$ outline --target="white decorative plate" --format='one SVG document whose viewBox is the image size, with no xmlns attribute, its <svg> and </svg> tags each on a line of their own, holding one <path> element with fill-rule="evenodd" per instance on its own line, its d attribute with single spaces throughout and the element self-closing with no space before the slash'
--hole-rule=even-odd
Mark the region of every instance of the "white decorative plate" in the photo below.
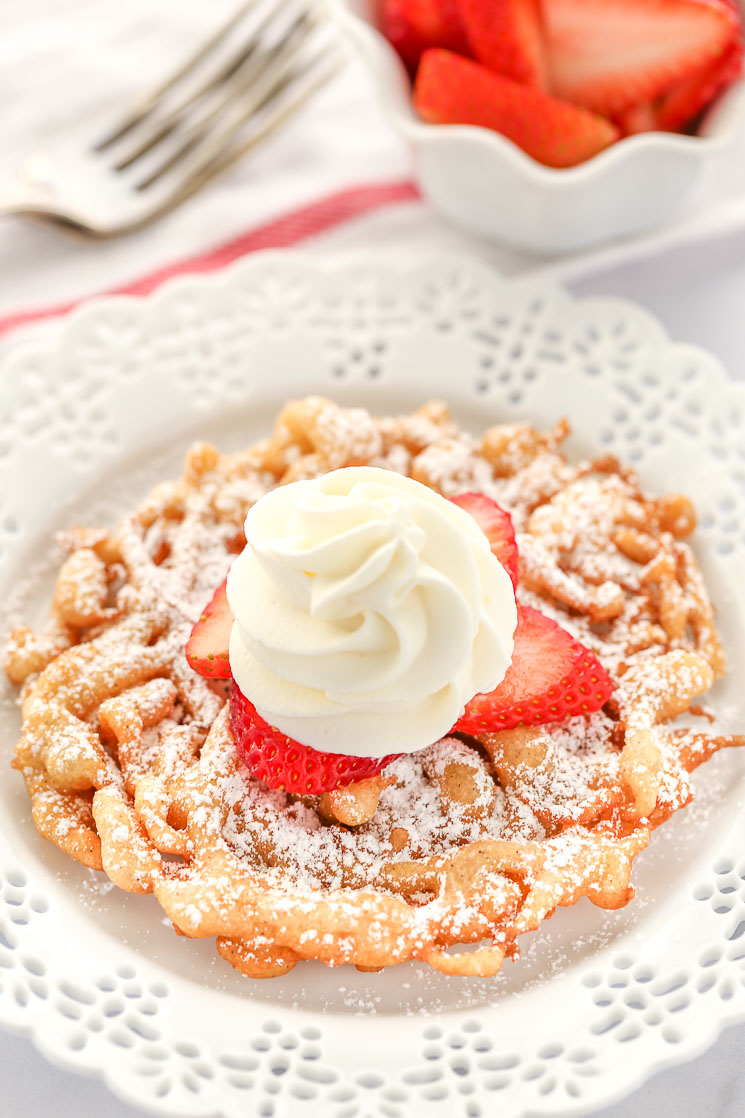
<svg viewBox="0 0 745 1118">
<path fill-rule="evenodd" d="M 161 1115 L 313 1118 L 561 1115 L 585 1114 L 631 1090 L 656 1068 L 690 1057 L 712 1041 L 724 1023 L 745 1018 L 745 759 L 736 751 L 717 757 L 697 777 L 697 802 L 663 828 L 636 866 L 637 899 L 617 914 L 584 903 L 559 913 L 524 944 L 523 959 L 492 980 L 454 980 L 409 964 L 374 976 L 310 965 L 263 984 L 241 978 L 215 955 L 212 944 L 175 937 L 152 898 L 124 895 L 41 840 L 31 824 L 21 780 L 7 770 L 20 718 L 8 687 L 0 695 L 0 734 L 4 773 L 0 786 L 0 1024 L 33 1032 L 42 1051 L 69 1068 L 102 1074 L 121 1095 Z M 365 258 L 327 269 L 296 256 L 272 254 L 251 259 L 220 278 L 178 280 L 147 300 L 107 299 L 70 317 L 55 350 L 19 350 L 0 371 L 0 594 L 7 609 L 37 623 L 44 616 L 55 558 L 50 555 L 51 532 L 70 522 L 113 520 L 157 479 L 174 474 L 188 442 L 202 435 L 228 448 L 257 438 L 286 397 L 315 391 L 382 411 L 410 408 L 432 394 L 448 398 L 461 421 L 478 428 L 501 417 L 523 416 L 543 425 L 566 413 L 574 424 L 573 453 L 612 451 L 635 464 L 650 487 L 689 491 L 703 515 L 695 544 L 719 612 L 732 672 L 711 698 L 724 731 L 745 727 L 742 685 L 745 672 L 745 385 L 734 385 L 711 356 L 670 342 L 656 322 L 637 308 L 610 299 L 575 302 L 550 287 L 504 283 L 474 262 L 442 258 L 399 271 Z"/>
</svg>

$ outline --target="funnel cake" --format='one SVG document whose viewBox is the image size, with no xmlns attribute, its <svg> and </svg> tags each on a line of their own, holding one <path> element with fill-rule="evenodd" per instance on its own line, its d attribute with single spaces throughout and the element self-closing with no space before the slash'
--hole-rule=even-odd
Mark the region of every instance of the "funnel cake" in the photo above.
<svg viewBox="0 0 745 1118">
<path fill-rule="evenodd" d="M 642 491 L 633 473 L 610 457 L 573 464 L 559 451 L 569 425 L 541 432 L 526 424 L 497 425 L 477 439 L 456 428 L 444 404 L 432 401 L 411 415 L 381 419 L 313 397 L 286 405 L 269 439 L 233 456 L 201 443 L 188 452 L 182 479 L 159 485 L 117 530 L 74 529 L 61 537 L 68 555 L 58 575 L 50 624 L 39 636 L 20 628 L 12 634 L 5 669 L 23 689 L 23 728 L 14 763 L 25 779 L 38 831 L 71 856 L 132 893 L 154 893 L 179 934 L 215 938 L 221 956 L 253 978 L 282 974 L 304 958 L 372 970 L 416 958 L 447 974 L 492 976 L 517 949 L 517 937 L 583 895 L 604 908 L 619 908 L 631 898 L 631 864 L 657 827 L 692 798 L 690 772 L 721 747 L 744 744 L 743 737 L 714 735 L 694 702 L 725 669 L 713 613 L 693 552 L 683 540 L 695 527 L 694 511 L 685 496 L 653 498 Z M 596 654 L 615 682 L 613 698 L 596 714 L 538 727 L 446 738 L 388 765 L 382 774 L 318 796 L 287 795 L 252 778 L 243 766 L 227 724 L 227 683 L 194 675 L 183 652 L 192 626 L 244 543 L 242 525 L 248 508 L 273 486 L 364 463 L 402 472 L 450 497 L 466 490 L 485 493 L 512 513 L 520 552 L 519 600 L 556 620 Z M 694 728 L 673 723 L 685 711 L 700 716 Z"/>
</svg>

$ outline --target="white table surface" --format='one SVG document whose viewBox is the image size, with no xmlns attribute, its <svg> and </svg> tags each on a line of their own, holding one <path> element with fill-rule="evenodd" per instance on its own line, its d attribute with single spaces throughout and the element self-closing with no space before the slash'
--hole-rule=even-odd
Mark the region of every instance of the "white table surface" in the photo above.
<svg viewBox="0 0 745 1118">
<path fill-rule="evenodd" d="M 579 294 L 612 294 L 638 301 L 658 315 L 676 340 L 699 344 L 718 354 L 737 378 L 745 379 L 745 334 L 743 327 L 745 300 L 745 232 L 693 247 L 673 250 L 653 259 L 612 269 L 571 285 Z M 630 1097 L 596 1114 L 597 1118 L 740 1118 L 745 1114 L 745 1025 L 728 1029 L 710 1050 L 686 1065 L 660 1073 Z M 114 1098 L 103 1084 L 51 1067 L 26 1038 L 0 1034 L 0 1114 L 21 1118 L 88 1118 L 106 1113 L 107 1118 L 136 1118 L 141 1112 Z"/>
</svg>

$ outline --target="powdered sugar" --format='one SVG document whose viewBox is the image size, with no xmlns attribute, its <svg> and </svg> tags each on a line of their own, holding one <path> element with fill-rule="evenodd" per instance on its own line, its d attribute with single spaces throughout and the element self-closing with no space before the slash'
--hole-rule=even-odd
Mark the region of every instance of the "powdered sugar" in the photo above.
<svg viewBox="0 0 745 1118">
<path fill-rule="evenodd" d="M 385 770 L 395 782 L 382 792 L 373 820 L 353 830 L 321 824 L 314 801 L 298 801 L 253 782 L 232 778 L 225 790 L 226 801 L 232 805 L 223 832 L 236 851 L 255 863 L 257 851 L 270 850 L 269 864 L 276 867 L 284 887 L 314 889 L 364 888 L 374 883 L 385 889 L 384 872 L 388 866 L 441 857 L 458 847 L 486 838 L 528 842 L 545 836 L 545 830 L 530 809 L 511 793 L 498 787 L 493 809 L 485 820 L 467 819 L 468 812 L 458 805 L 443 800 L 434 781 L 428 778 L 425 769 L 433 761 L 441 770 L 458 755 L 459 741 L 447 738 L 428 749 L 426 759 L 420 754 L 402 757 Z M 394 845 L 391 837 L 395 831 L 400 842 Z"/>
<path fill-rule="evenodd" d="M 115 535 L 88 536 L 84 542 L 106 565 L 120 617 L 91 626 L 80 651 L 95 648 L 103 693 L 114 696 L 125 688 L 130 663 L 143 664 L 148 688 L 162 676 L 177 698 L 153 688 L 139 704 L 142 728 L 132 756 L 125 762 L 124 739 L 109 748 L 106 771 L 92 770 L 92 787 L 116 791 L 110 818 L 98 813 L 110 852 L 107 867 L 141 890 L 157 880 L 162 904 L 170 884 L 196 882 L 181 904 L 174 893 L 171 918 L 189 934 L 237 934 L 231 920 L 238 893 L 231 873 L 220 870 L 199 886 L 200 858 L 190 861 L 199 833 L 208 836 L 271 895 L 271 937 L 251 924 L 252 949 L 284 943 L 297 913 L 307 920 L 299 954 L 331 960 L 340 942 L 324 922 L 318 899 L 331 898 L 352 924 L 369 911 L 368 948 L 388 944 L 390 962 L 424 948 L 435 927 L 445 944 L 489 934 L 503 946 L 557 905 L 586 894 L 622 903 L 631 858 L 646 842 L 646 819 L 633 816 L 633 798 L 654 789 L 653 805 L 663 814 L 684 805 L 691 793 L 680 738 L 667 736 L 668 694 L 684 705 L 709 682 L 699 665 L 716 662 L 716 636 L 701 579 L 684 546 L 660 528 L 661 512 L 630 475 L 608 463 L 570 465 L 555 452 L 565 427 L 544 435 L 524 425 L 495 429 L 480 441 L 458 432 L 439 404 L 416 416 L 377 422 L 360 410 L 345 411 L 317 398 L 296 407 L 277 437 L 230 461 L 205 446 L 191 452 L 184 481 L 160 486 Z M 289 462 L 310 473 L 347 462 L 372 461 L 432 485 L 446 495 L 473 488 L 492 496 L 513 512 L 522 554 L 520 599 L 554 618 L 597 653 L 617 681 L 613 709 L 530 733 L 522 754 L 509 754 L 507 736 L 489 742 L 448 738 L 390 765 L 374 816 L 356 828 L 328 822 L 315 798 L 291 798 L 252 779 L 236 761 L 233 742 L 226 733 L 222 760 L 200 746 L 208 730 L 218 724 L 225 692 L 190 672 L 182 651 L 186 637 L 241 546 L 241 522 L 247 507 L 280 479 Z M 74 759 L 84 757 L 98 729 L 84 673 L 64 692 L 79 722 L 61 723 L 54 743 L 25 738 L 28 781 L 55 771 L 62 786 Z M 60 810 L 47 835 L 68 851 L 90 823 Z M 396 935 L 376 916 L 379 897 L 396 899 L 414 914 Z M 478 864 L 467 873 L 468 889 L 449 888 L 449 868 L 472 849 Z M 629 727 L 648 737 L 658 751 L 624 759 Z M 130 786 L 154 796 L 133 831 Z M 603 844 L 619 824 L 608 857 L 620 859 L 621 871 L 606 875 Z M 311 416 L 305 435 L 293 442 L 291 415 Z M 83 604 L 101 601 L 101 585 L 70 595 Z M 169 879 L 168 851 L 179 851 L 187 864 Z M 168 813 L 170 788 L 177 789 L 174 825 Z M 631 558 L 635 542 L 653 558 Z M 624 549 L 615 541 L 619 526 L 628 532 Z M 649 757 L 660 756 L 651 777 Z"/>
</svg>

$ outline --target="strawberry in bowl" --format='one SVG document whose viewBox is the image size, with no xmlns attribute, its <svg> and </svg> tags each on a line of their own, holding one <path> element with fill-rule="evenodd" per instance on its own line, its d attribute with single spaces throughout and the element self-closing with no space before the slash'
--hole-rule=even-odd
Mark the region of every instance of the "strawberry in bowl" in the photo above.
<svg viewBox="0 0 745 1118">
<path fill-rule="evenodd" d="M 403 752 L 414 752 L 451 733 L 474 734 L 561 721 L 598 710 L 611 698 L 612 682 L 595 655 L 550 618 L 513 600 L 518 578 L 518 551 L 509 514 L 482 493 L 467 493 L 448 501 L 413 480 L 372 468 L 352 468 L 327 475 L 320 483 L 301 482 L 273 491 L 248 513 L 246 550 L 197 622 L 185 649 L 189 665 L 206 678 L 231 678 L 230 728 L 249 773 L 273 788 L 300 795 L 319 795 L 377 775 Z M 450 637 L 456 660 L 439 649 L 444 634 Z M 494 687 L 474 691 L 472 682 L 494 679 Z M 310 685 L 323 680 L 323 695 Z M 256 612 L 246 618 L 247 600 Z M 370 682 L 361 692 L 360 678 Z M 288 616 L 293 625 L 283 633 Z"/>
<path fill-rule="evenodd" d="M 695 131 L 700 115 L 742 74 L 743 34 L 741 14 L 733 0 L 427 0 L 386 0 L 381 26 L 414 75 L 413 105 L 427 123 L 477 125 L 503 134 L 539 163 L 555 168 L 571 167 L 593 157 L 622 137 L 647 131 Z"/>
</svg>

